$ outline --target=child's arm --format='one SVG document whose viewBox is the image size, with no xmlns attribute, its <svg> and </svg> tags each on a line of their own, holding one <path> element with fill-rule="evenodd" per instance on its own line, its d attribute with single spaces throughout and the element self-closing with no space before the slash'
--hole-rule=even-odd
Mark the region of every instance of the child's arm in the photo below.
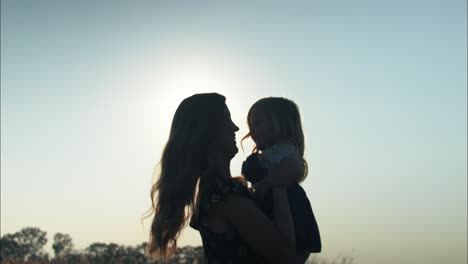
<svg viewBox="0 0 468 264">
<path fill-rule="evenodd" d="M 277 167 L 271 169 L 266 177 L 256 184 L 254 186 L 256 193 L 261 196 L 267 191 L 272 188 L 275 187 L 293 184 L 297 182 L 304 174 L 304 164 L 302 158 L 296 154 L 292 154 L 281 160 L 281 161 Z"/>
</svg>

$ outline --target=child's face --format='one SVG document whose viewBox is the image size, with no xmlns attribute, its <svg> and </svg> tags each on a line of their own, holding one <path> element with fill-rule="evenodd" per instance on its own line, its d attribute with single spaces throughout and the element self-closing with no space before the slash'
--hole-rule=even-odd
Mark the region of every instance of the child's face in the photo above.
<svg viewBox="0 0 468 264">
<path fill-rule="evenodd" d="M 255 143 L 258 150 L 262 150 L 271 144 L 273 140 L 271 127 L 269 124 L 268 120 L 265 115 L 262 111 L 253 109 L 250 116 L 249 123 L 250 135 L 252 139 Z"/>
</svg>

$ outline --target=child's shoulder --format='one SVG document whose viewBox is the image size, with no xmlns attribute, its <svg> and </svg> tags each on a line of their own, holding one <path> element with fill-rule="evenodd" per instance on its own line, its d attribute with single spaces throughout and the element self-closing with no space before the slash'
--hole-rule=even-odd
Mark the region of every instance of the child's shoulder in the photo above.
<svg viewBox="0 0 468 264">
<path fill-rule="evenodd" d="M 269 147 L 262 152 L 262 159 L 268 160 L 270 163 L 274 164 L 278 164 L 285 158 L 291 155 L 297 154 L 297 149 L 293 144 L 286 142 L 282 143 L 277 143 Z"/>
</svg>

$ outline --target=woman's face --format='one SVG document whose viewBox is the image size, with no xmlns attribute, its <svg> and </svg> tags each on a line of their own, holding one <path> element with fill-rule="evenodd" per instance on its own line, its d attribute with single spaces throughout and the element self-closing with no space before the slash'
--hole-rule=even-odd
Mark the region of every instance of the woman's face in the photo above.
<svg viewBox="0 0 468 264">
<path fill-rule="evenodd" d="M 218 142 L 219 146 L 223 151 L 229 159 L 232 159 L 238 151 L 236 144 L 235 132 L 236 132 L 240 129 L 232 122 L 230 112 L 226 105 L 224 112 L 224 116 L 223 120 L 220 125 L 219 131 Z"/>
<path fill-rule="evenodd" d="M 248 122 L 249 124 L 250 135 L 252 139 L 255 143 L 257 149 L 262 150 L 266 147 L 271 144 L 273 138 L 272 135 L 271 128 L 269 124 L 265 115 L 260 110 L 256 109 L 252 109 Z"/>
</svg>

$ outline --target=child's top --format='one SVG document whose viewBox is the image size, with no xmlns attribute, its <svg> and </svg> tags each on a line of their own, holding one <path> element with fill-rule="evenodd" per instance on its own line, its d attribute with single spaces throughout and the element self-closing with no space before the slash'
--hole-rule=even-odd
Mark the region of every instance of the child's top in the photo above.
<svg viewBox="0 0 468 264">
<path fill-rule="evenodd" d="M 279 165 L 282 160 L 291 155 L 296 153 L 296 149 L 292 144 L 282 143 L 277 143 L 279 144 L 275 144 L 268 148 L 263 151 L 262 152 L 259 156 L 260 160 L 260 164 L 262 167 L 269 168 L 275 167 Z"/>
<path fill-rule="evenodd" d="M 310 202 L 303 188 L 298 183 L 288 186 L 288 197 L 295 230 L 296 242 L 296 248 L 298 251 L 317 252 L 321 252 L 321 239 L 317 223 L 314 216 Z M 266 149 L 260 153 L 252 153 L 244 162 L 242 166 L 242 173 L 247 180 L 254 184 L 258 182 L 268 175 L 268 170 L 278 166 L 283 159 L 296 153 L 296 149 L 293 145 L 284 143 L 280 144 L 276 144 Z M 270 192 L 265 195 L 264 200 L 256 199 L 259 206 L 268 217 L 273 218 L 273 200 Z"/>
</svg>

